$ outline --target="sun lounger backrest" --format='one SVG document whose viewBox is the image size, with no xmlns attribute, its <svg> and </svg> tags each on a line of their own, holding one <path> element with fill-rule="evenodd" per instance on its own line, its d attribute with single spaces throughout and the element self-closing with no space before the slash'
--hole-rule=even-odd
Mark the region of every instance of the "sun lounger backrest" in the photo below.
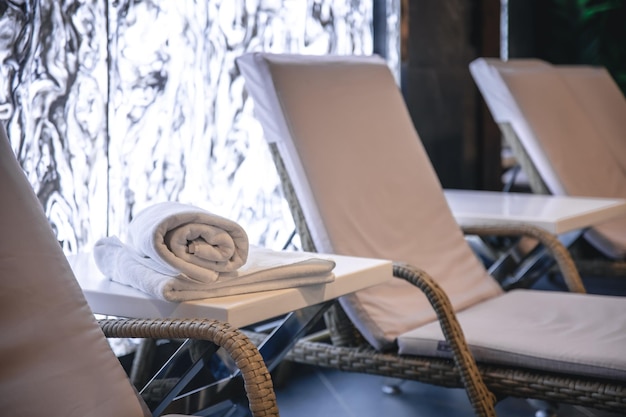
<svg viewBox="0 0 626 417">
<path fill-rule="evenodd" d="M 497 59 L 480 58 L 470 64 L 470 70 L 497 123 L 509 123 L 540 176 L 552 194 L 591 197 L 626 198 L 626 103 L 623 96 L 606 71 L 599 68 L 553 66 L 548 63 L 522 60 L 501 61 Z M 618 259 L 626 256 L 626 219 L 618 219 L 593 228 L 585 237 L 607 256 Z"/>
<path fill-rule="evenodd" d="M 470 63 L 470 71 L 496 123 L 501 124 L 508 124 L 516 134 L 516 140 L 520 142 L 522 148 L 532 163 L 532 169 L 536 170 L 542 181 L 552 194 L 564 194 L 563 185 L 536 137 L 535 132 L 522 112 L 501 74 L 502 69 L 524 69 L 550 67 L 550 65 L 544 61 L 533 59 L 523 59 L 504 62 L 495 58 L 479 58 Z"/>
<path fill-rule="evenodd" d="M 146 416 L 142 404 L 89 309 L 82 292 L 44 214 L 42 207 L 14 155 L 3 127 L 0 123 L 0 228 L 4 236 L 0 241 L 0 328 L 2 332 L 0 343 L 0 414 L 8 416 L 44 416 L 48 415 L 69 416 Z"/>
<path fill-rule="evenodd" d="M 610 151 L 617 161 L 626 177 L 626 98 L 606 68 L 587 66 L 555 66 L 580 104 L 585 110 L 598 134 L 598 138 L 604 140 Z"/>
<path fill-rule="evenodd" d="M 553 66 L 548 64 L 522 65 L 516 60 L 507 62 L 484 58 L 472 62 L 470 68 L 497 122 L 507 122 L 511 123 L 552 193 L 557 194 L 606 197 L 626 197 L 626 183 L 622 165 L 621 151 L 626 150 L 626 141 L 616 139 L 616 132 L 626 127 L 626 118 L 618 115 L 626 109 L 623 96 L 616 95 L 609 81 L 600 72 L 588 67 L 581 69 Z M 611 112 L 604 111 L 610 105 Z"/>
<path fill-rule="evenodd" d="M 547 62 L 537 59 L 520 59 L 504 62 L 499 59 L 493 58 L 479 58 L 470 63 L 470 70 L 474 79 L 482 94 L 489 96 L 485 98 L 488 107 L 494 119 L 497 123 L 510 122 L 517 117 L 520 110 L 510 95 L 506 85 L 499 74 L 498 68 L 515 68 L 524 69 L 542 67 L 551 67 Z"/>
<path fill-rule="evenodd" d="M 593 141 L 602 141 L 615 163 L 614 171 L 618 181 L 624 186 L 615 190 L 606 188 L 607 197 L 626 198 L 626 98 L 606 69 L 601 67 L 583 66 L 555 66 L 584 111 L 597 134 Z M 586 238 L 596 247 L 611 258 L 618 259 L 626 259 L 626 218 L 621 218 L 596 226 L 586 234 Z M 604 191 L 605 182 L 599 185 Z M 621 181 L 619 176 L 621 171 Z"/>
<path fill-rule="evenodd" d="M 527 70 L 521 71 L 517 69 L 501 69 L 500 73 L 511 92 L 533 132 L 562 185 L 565 194 L 574 196 L 605 197 L 626 197 L 626 181 L 616 158 L 590 119 L 572 91 L 556 69 Z"/>
<path fill-rule="evenodd" d="M 433 276 L 445 290 L 456 308 L 460 309 L 500 293 L 500 288 L 487 273 L 467 244 L 448 207 L 439 182 L 412 123 L 398 87 L 386 63 L 378 57 L 289 56 L 256 53 L 243 56 L 238 61 L 267 140 L 277 144 L 293 183 L 318 251 L 398 260 L 417 265 Z M 398 334 L 435 319 L 434 313 L 420 292 L 402 280 L 395 280 L 392 284 L 375 287 L 341 299 L 343 308 L 371 344 L 382 349 L 391 346 Z"/>
</svg>

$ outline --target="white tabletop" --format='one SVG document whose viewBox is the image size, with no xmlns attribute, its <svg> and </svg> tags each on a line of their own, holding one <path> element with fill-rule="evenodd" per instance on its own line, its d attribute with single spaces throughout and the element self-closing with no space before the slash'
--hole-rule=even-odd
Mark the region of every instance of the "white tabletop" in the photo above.
<svg viewBox="0 0 626 417">
<path fill-rule="evenodd" d="M 324 255 L 336 261 L 335 282 L 289 289 L 278 290 L 176 303 L 156 299 L 136 289 L 106 279 L 98 269 L 90 254 L 68 255 L 69 261 L 90 306 L 93 312 L 97 314 L 134 318 L 209 318 L 225 321 L 237 327 L 245 326 L 288 313 L 308 306 L 317 304 L 371 286 L 384 283 L 392 278 L 392 261 L 332 255 Z"/>
<path fill-rule="evenodd" d="M 456 220 L 462 226 L 521 224 L 531 224 L 555 234 L 560 234 L 589 227 L 620 216 L 626 216 L 626 200 L 622 199 L 590 198 L 531 194 L 465 190 L 449 190 L 444 191 L 446 198 Z"/>
</svg>

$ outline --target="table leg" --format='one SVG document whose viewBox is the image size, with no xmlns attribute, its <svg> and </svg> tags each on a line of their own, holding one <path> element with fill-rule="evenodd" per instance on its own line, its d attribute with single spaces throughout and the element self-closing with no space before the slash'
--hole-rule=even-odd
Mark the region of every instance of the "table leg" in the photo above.
<svg viewBox="0 0 626 417">
<path fill-rule="evenodd" d="M 187 412 L 196 415 L 211 415 L 217 412 L 222 412 L 229 407 L 237 408 L 233 412 L 249 415 L 248 404 L 243 385 L 239 372 L 231 361 L 223 359 L 219 353 L 215 354 L 215 349 L 211 350 L 210 346 L 206 346 L 184 373 L 172 384 L 170 389 L 156 406 L 151 407 L 154 416 L 158 416 L 170 406 L 178 407 L 184 406 Z M 333 302 L 330 301 L 316 305 L 307 307 L 288 314 L 278 327 L 276 327 L 258 347 L 267 367 L 271 371 L 275 369 L 288 352 L 300 338 L 306 335 L 319 321 Z M 183 389 L 202 371 L 205 371 L 212 360 L 214 364 L 219 363 L 220 370 L 215 381 L 182 393 Z M 164 367 L 155 376 L 151 382 L 153 384 L 160 379 L 167 378 L 177 360 L 188 352 L 191 346 L 191 341 L 185 341 Z M 214 370 L 208 370 L 214 375 Z M 224 374 L 228 376 L 219 377 Z"/>
</svg>

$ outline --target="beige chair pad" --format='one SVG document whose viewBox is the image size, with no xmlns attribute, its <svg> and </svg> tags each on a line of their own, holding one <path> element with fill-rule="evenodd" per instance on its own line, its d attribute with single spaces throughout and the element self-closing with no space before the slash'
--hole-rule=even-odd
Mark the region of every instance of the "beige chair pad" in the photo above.
<svg viewBox="0 0 626 417">
<path fill-rule="evenodd" d="M 526 290 L 514 290 L 458 313 L 458 317 L 472 352 L 478 362 L 483 362 L 597 377 L 604 376 L 626 381 L 626 303 L 618 297 Z M 449 357 L 438 322 L 434 322 L 403 334 L 398 339 L 400 353 L 442 357 Z"/>
</svg>

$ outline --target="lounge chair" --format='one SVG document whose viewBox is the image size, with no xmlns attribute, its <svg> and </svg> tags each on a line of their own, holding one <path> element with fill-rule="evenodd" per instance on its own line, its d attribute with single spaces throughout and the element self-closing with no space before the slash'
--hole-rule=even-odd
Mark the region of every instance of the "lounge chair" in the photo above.
<svg viewBox="0 0 626 417">
<path fill-rule="evenodd" d="M 133 386 L 105 337 L 130 337 L 166 339 L 189 338 L 208 341 L 224 348 L 241 370 L 249 401 L 240 398 L 239 403 L 250 407 L 254 416 L 278 415 L 272 382 L 258 350 L 244 334 L 224 323 L 211 320 L 103 320 L 99 326 L 91 311 L 45 216 L 41 205 L 13 154 L 4 128 L 0 123 L 0 227 L 4 234 L 0 242 L 0 328 L 2 332 L 0 343 L 0 415 L 16 417 L 46 416 L 151 416 L 151 412 Z"/>
<path fill-rule="evenodd" d="M 531 190 L 536 193 L 593 197 L 626 198 L 626 99 L 605 68 L 586 66 L 554 66 L 538 59 L 518 59 L 503 61 L 493 58 L 478 58 L 470 64 L 470 71 L 504 137 L 529 180 Z M 584 240 L 598 252 L 574 257 L 583 275 L 607 275 L 626 276 L 626 216 L 594 227 L 584 233 Z"/>
<path fill-rule="evenodd" d="M 288 358 L 301 363 L 425 382 L 450 387 L 465 387 L 477 415 L 495 415 L 495 400 L 510 396 L 576 404 L 622 412 L 626 412 L 626 331 L 626 298 L 528 290 L 503 291 L 468 246 L 447 205 L 443 191 L 411 121 L 400 92 L 386 63 L 377 56 L 311 56 L 250 53 L 236 60 L 272 152 L 305 249 L 395 260 L 397 281 L 342 297 L 327 323 L 332 343 L 307 341 L 298 343 Z M 467 232 L 506 235 L 526 233 L 538 238 L 552 250 L 572 290 L 585 292 L 567 250 L 551 235 L 530 227 L 506 228 L 473 228 Z"/>
</svg>

